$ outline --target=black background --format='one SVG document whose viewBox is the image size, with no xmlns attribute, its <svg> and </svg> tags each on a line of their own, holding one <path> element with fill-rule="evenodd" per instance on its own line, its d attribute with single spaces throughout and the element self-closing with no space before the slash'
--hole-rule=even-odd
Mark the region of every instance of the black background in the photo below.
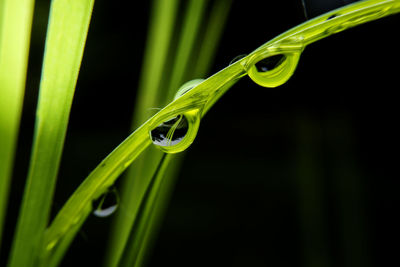
<svg viewBox="0 0 400 267">
<path fill-rule="evenodd" d="M 397 227 L 399 181 L 397 177 L 398 146 L 397 113 L 400 51 L 397 37 L 400 17 L 396 15 L 351 29 L 308 46 L 303 53 L 294 76 L 284 85 L 274 89 L 262 88 L 245 76 L 214 106 L 203 120 L 196 140 L 188 150 L 168 211 L 149 260 L 149 266 L 385 266 L 398 261 Z M 73 191 L 99 162 L 128 135 L 145 43 L 150 9 L 149 1 L 135 1 L 133 6 L 113 1 L 96 1 L 73 105 L 54 203 L 54 214 Z M 245 1 L 235 0 L 210 75 L 225 67 L 237 55 L 250 52 L 270 39 L 305 20 L 301 1 Z M 11 238 L 29 158 L 47 20 L 48 2 L 36 1 L 31 52 L 21 131 L 6 232 L 6 247 Z M 100 266 L 106 247 L 108 231 L 112 218 L 102 219 L 91 217 L 84 226 L 66 257 L 62 266 Z M 1 265 L 5 261 L 4 250 Z"/>
</svg>

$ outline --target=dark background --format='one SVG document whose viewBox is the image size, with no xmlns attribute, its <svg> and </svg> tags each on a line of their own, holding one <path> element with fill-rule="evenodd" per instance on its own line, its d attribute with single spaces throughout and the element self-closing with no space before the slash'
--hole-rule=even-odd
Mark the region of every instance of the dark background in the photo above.
<svg viewBox="0 0 400 267">
<path fill-rule="evenodd" d="M 245 76 L 214 106 L 203 120 L 196 140 L 188 150 L 172 199 L 148 266 L 384 266 L 398 262 L 398 193 L 399 185 L 397 172 L 398 150 L 397 109 L 400 53 L 397 35 L 400 19 L 398 14 L 351 29 L 308 46 L 303 53 L 294 76 L 283 86 L 271 89 L 260 87 Z M 55 213 L 73 191 L 99 162 L 130 133 L 130 124 L 146 38 L 150 1 L 136 1 L 133 7 L 111 1 L 96 1 L 73 105 L 54 203 Z M 250 52 L 270 39 L 305 20 L 301 1 L 245 1 L 235 0 L 210 75 L 223 68 L 238 55 Z M 6 233 L 6 243 L 11 239 L 29 158 L 48 12 L 48 1 L 36 1 L 30 61 L 19 146 Z M 62 266 L 100 266 L 106 245 L 108 230 L 112 218 L 102 219 L 91 217 L 75 240 Z"/>
</svg>

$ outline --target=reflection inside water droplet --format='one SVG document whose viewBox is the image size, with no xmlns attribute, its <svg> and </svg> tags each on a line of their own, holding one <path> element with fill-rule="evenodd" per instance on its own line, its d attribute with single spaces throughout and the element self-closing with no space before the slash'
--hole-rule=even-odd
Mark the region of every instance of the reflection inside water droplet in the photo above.
<svg viewBox="0 0 400 267">
<path fill-rule="evenodd" d="M 255 66 L 258 72 L 265 72 L 270 71 L 274 69 L 284 62 L 284 61 L 286 58 L 286 56 L 281 54 L 277 55 L 276 55 L 268 57 L 256 63 Z"/>
<path fill-rule="evenodd" d="M 115 188 L 113 188 L 100 196 L 97 200 L 93 201 L 92 206 L 93 204 L 93 214 L 98 217 L 107 217 L 114 213 L 117 209 L 119 200 L 117 192 Z"/>
<path fill-rule="evenodd" d="M 175 145 L 182 141 L 186 135 L 188 131 L 188 122 L 185 116 L 179 115 L 167 121 L 162 123 L 150 132 L 151 139 L 155 145 L 162 146 L 166 147 Z"/>
</svg>

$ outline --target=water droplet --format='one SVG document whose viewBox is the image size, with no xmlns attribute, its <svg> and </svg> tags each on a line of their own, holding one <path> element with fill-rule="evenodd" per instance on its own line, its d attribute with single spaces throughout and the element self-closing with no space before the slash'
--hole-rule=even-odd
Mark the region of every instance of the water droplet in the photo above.
<svg viewBox="0 0 400 267">
<path fill-rule="evenodd" d="M 185 116 L 179 115 L 171 119 L 162 123 L 157 127 L 150 132 L 152 141 L 156 145 L 165 147 L 169 146 L 173 146 L 177 144 L 182 141 L 185 137 L 188 131 L 188 122 Z"/>
<path fill-rule="evenodd" d="M 183 151 L 189 147 L 192 143 L 196 137 L 200 122 L 201 116 L 201 111 L 198 109 L 194 109 L 185 112 L 184 114 L 180 114 L 159 124 L 155 127 L 149 132 L 150 138 L 154 145 L 158 148 L 167 153 L 177 153 Z"/>
<path fill-rule="evenodd" d="M 109 190 L 105 193 L 101 195 L 98 199 L 93 201 L 92 205 L 94 210 L 93 209 L 93 214 L 98 217 L 107 217 L 114 213 L 116 210 L 118 206 L 119 198 L 117 192 L 115 188 Z"/>
<path fill-rule="evenodd" d="M 230 63 L 228 64 L 231 65 L 236 62 L 242 59 L 248 55 L 246 54 L 242 54 L 237 56 L 233 59 L 232 59 Z"/>
<path fill-rule="evenodd" d="M 256 63 L 255 66 L 258 72 L 265 72 L 270 71 L 274 69 L 284 62 L 284 61 L 286 58 L 286 56 L 281 54 L 277 55 L 276 55 L 268 57 Z"/>
<path fill-rule="evenodd" d="M 267 87 L 276 87 L 281 85 L 287 81 L 291 77 L 295 70 L 299 59 L 301 50 L 300 51 L 294 50 L 293 52 L 282 54 L 273 55 L 265 58 L 260 59 L 255 62 L 251 64 L 247 71 L 249 76 L 253 81 L 262 86 Z"/>
<path fill-rule="evenodd" d="M 191 80 L 182 85 L 178 90 L 174 98 L 175 99 L 176 99 L 183 95 L 195 87 L 199 84 L 205 80 L 203 79 L 195 79 Z"/>
</svg>

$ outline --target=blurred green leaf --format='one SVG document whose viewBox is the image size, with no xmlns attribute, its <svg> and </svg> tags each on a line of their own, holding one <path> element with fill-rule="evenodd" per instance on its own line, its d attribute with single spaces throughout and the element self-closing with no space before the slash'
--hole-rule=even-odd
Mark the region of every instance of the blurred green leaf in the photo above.
<svg viewBox="0 0 400 267">
<path fill-rule="evenodd" d="M 54 0 L 51 5 L 50 15 L 46 42 L 38 105 L 33 148 L 28 177 L 9 263 L 9 267 L 26 266 L 36 266 L 43 239 L 44 230 L 48 223 L 49 216 L 55 184 L 66 132 L 72 100 L 81 62 L 94 1 L 90 0 Z"/>
<path fill-rule="evenodd" d="M 30 32 L 31 29 L 34 0 L 23 0 L 19 1 L 11 0 L 2 0 L 0 3 L 0 247 L 1 249 L 2 232 L 7 206 L 10 183 L 18 134 L 25 86 L 27 66 L 29 50 Z"/>
<path fill-rule="evenodd" d="M 161 91 L 166 89 L 162 79 L 166 68 L 170 64 L 167 60 L 176 19 L 178 7 L 178 0 L 155 0 L 153 2 L 150 20 L 150 25 L 143 64 L 141 74 L 138 93 L 136 101 L 132 125 L 133 130 L 136 128 L 154 112 L 153 108 L 161 107 Z M 162 156 L 162 152 L 154 148 L 150 147 L 135 161 L 129 169 L 121 187 L 121 202 L 124 208 L 123 213 L 119 210 L 116 214 L 110 236 L 109 246 L 106 257 L 107 266 L 116 266 L 120 258 L 129 236 L 129 232 L 134 222 L 139 205 L 153 173 Z"/>
</svg>

